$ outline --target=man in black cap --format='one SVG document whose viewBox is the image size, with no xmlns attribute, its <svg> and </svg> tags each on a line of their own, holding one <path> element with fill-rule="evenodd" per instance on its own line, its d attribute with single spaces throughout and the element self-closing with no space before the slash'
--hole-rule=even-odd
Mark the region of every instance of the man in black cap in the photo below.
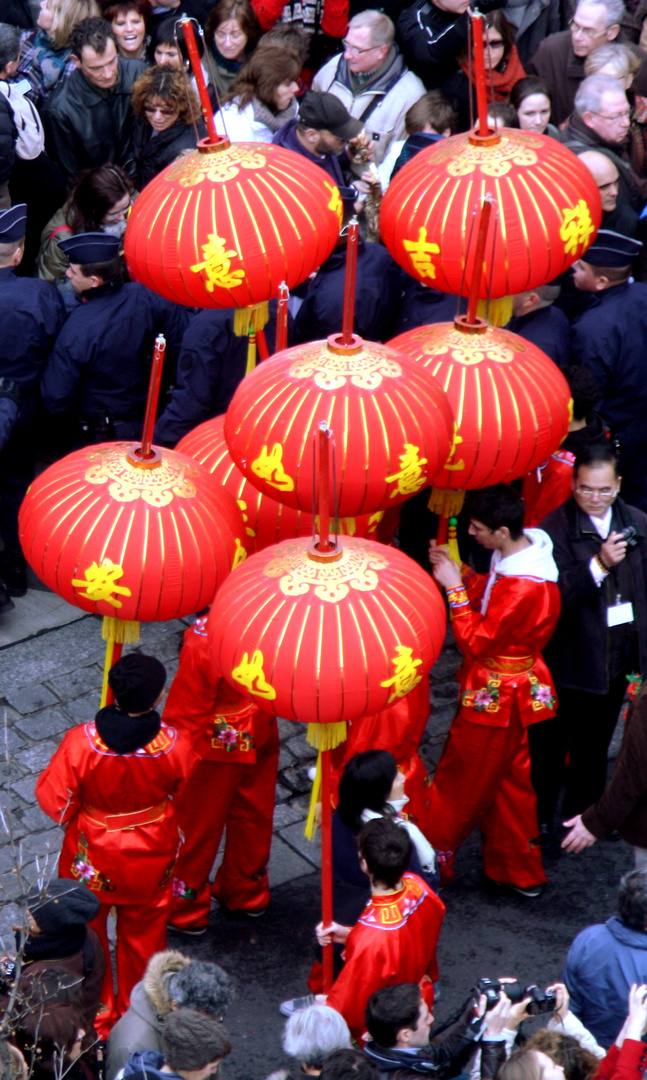
<svg viewBox="0 0 647 1080">
<path fill-rule="evenodd" d="M 99 710 L 93 721 L 69 730 L 36 784 L 36 795 L 42 809 L 58 823 L 67 824 L 58 868 L 61 877 L 79 880 L 100 898 L 101 906 L 93 924 L 103 944 L 107 965 L 100 998 L 106 1010 L 98 1015 L 95 1028 L 104 1039 L 113 1025 L 128 1007 L 131 988 L 143 977 L 150 956 L 166 948 L 166 926 L 171 898 L 171 876 L 179 846 L 178 826 L 172 797 L 184 783 L 196 759 L 189 738 L 161 720 L 157 709 L 164 695 L 166 668 L 154 657 L 133 652 L 121 658 L 110 671 L 109 682 L 116 702 Z M 106 923 L 112 905 L 117 909 L 117 968 L 118 990 L 114 992 Z"/>
<path fill-rule="evenodd" d="M 573 323 L 571 339 L 573 361 L 589 368 L 599 382 L 601 395 L 599 411 L 612 432 L 620 441 L 619 470 L 623 477 L 623 493 L 629 502 L 647 511 L 647 423 L 647 368 L 644 362 L 644 344 L 647 333 L 647 284 L 631 280 L 631 264 L 641 250 L 641 242 L 620 234 L 601 229 L 586 254 L 573 267 L 574 281 L 577 288 L 592 295 L 590 306 Z"/>
<path fill-rule="evenodd" d="M 360 239 L 358 245 L 354 324 L 354 332 L 371 341 L 386 341 L 393 333 L 393 325 L 398 311 L 401 288 L 402 272 L 383 245 Z M 347 243 L 346 236 L 341 234 L 332 253 L 315 274 L 295 318 L 291 344 L 323 339 L 332 334 L 341 332 L 343 317 Z M 355 187 L 341 187 L 344 210 L 344 225 L 349 222 L 355 211 L 354 205 L 357 194 Z"/>
<path fill-rule="evenodd" d="M 120 240 L 104 233 L 80 233 L 60 242 L 60 247 L 69 258 L 71 264 L 66 273 L 81 302 L 68 319 L 57 339 L 42 379 L 41 388 L 46 410 L 55 415 L 74 412 L 83 429 L 83 442 L 88 443 L 117 439 L 140 438 L 148 386 L 151 359 L 156 335 L 163 332 L 167 339 L 167 376 L 172 375 L 183 334 L 190 320 L 189 310 L 168 301 L 136 282 L 125 282 L 123 261 L 118 252 Z"/>
<path fill-rule="evenodd" d="M 297 117 L 287 122 L 278 131 L 272 140 L 275 145 L 283 146 L 300 154 L 323 168 L 338 186 L 343 186 L 345 181 L 339 156 L 349 141 L 357 137 L 363 129 L 362 121 L 352 118 L 344 104 L 334 95 L 326 92 L 308 91 L 301 100 Z"/>
<path fill-rule="evenodd" d="M 53 285 L 38 278 L 17 277 L 16 270 L 22 259 L 27 217 L 26 204 L 20 204 L 0 213 L 0 320 L 2 339 L 0 354 L 0 376 L 6 391 L 19 396 L 19 413 L 0 455 L 0 536 L 5 544 L 0 559 L 0 612 L 12 606 L 8 595 L 21 596 L 26 592 L 26 565 L 18 540 L 18 511 L 34 473 L 34 438 L 38 385 L 42 370 L 65 320 L 65 308 L 59 293 Z"/>
</svg>

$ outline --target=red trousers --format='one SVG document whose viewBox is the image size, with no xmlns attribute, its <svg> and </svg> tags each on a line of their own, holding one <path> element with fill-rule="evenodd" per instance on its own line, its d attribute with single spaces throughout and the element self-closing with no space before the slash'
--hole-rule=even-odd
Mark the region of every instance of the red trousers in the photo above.
<svg viewBox="0 0 647 1080">
<path fill-rule="evenodd" d="M 469 722 L 459 714 L 453 723 L 431 787 L 427 835 L 438 855 L 442 876 L 445 881 L 452 880 L 455 851 L 477 825 L 482 831 L 484 868 L 486 875 L 497 882 L 525 887 L 545 882 L 540 849 L 535 841 L 538 834 L 535 793 L 531 781 L 527 730 L 522 725 L 517 712 L 513 709 L 508 727 L 490 727 Z"/>
<path fill-rule="evenodd" d="M 106 1039 L 112 1027 L 129 1006 L 131 989 L 142 979 L 151 955 L 167 948 L 167 924 L 170 908 L 171 890 L 170 882 L 168 887 L 162 890 L 157 901 L 140 905 L 115 905 L 117 924 L 116 955 L 117 979 L 117 990 L 115 994 L 109 944 L 107 932 L 107 920 L 112 907 L 112 903 L 103 903 L 98 915 L 90 924 L 99 935 L 106 957 L 106 968 L 101 990 L 101 1005 L 94 1025 L 100 1038 Z"/>
<path fill-rule="evenodd" d="M 198 927 L 207 925 L 212 894 L 232 910 L 247 910 L 267 907 L 270 897 L 267 870 L 271 846 L 279 747 L 276 720 L 267 716 L 255 727 L 257 760 L 255 764 L 213 762 L 204 760 L 199 762 L 175 804 L 178 820 L 185 839 L 175 870 L 174 893 L 170 918 L 175 925 L 183 927 Z M 209 876 L 217 855 L 225 825 L 226 836 L 224 857 L 211 890 Z"/>
</svg>

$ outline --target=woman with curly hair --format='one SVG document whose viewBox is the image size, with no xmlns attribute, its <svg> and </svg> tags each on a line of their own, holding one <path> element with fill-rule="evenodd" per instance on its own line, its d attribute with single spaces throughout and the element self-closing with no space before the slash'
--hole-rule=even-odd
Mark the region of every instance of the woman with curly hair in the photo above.
<svg viewBox="0 0 647 1080">
<path fill-rule="evenodd" d="M 183 73 L 169 67 L 153 67 L 144 72 L 134 84 L 132 102 L 135 117 L 132 148 L 133 159 L 130 173 L 139 191 L 152 179 L 183 152 L 195 148 L 197 140 L 206 134 L 198 101 L 188 84 Z"/>
<path fill-rule="evenodd" d="M 261 34 L 261 30 L 258 20 L 249 0 L 220 0 L 213 8 L 205 26 L 205 40 L 210 51 L 209 68 L 212 82 L 221 100 L 227 95 L 242 66 L 253 50 Z"/>
<path fill-rule="evenodd" d="M 274 135 L 285 122 L 294 118 L 297 112 L 295 96 L 299 88 L 297 81 L 301 67 L 300 61 L 293 52 L 269 45 L 263 48 L 259 47 L 242 68 L 233 84 L 227 101 L 216 118 L 216 125 L 219 132 L 228 136 L 231 142 L 250 141 L 271 143 Z"/>
</svg>

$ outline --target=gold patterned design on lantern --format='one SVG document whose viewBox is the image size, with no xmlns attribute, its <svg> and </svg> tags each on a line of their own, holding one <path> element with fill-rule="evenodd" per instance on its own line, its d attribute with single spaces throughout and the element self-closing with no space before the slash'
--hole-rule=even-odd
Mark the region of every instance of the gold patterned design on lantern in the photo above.
<svg viewBox="0 0 647 1080">
<path fill-rule="evenodd" d="M 434 150 L 434 163 L 444 159 L 448 161 L 447 171 L 450 176 L 457 177 L 468 175 L 478 169 L 484 175 L 490 177 L 499 177 L 507 175 L 513 166 L 533 166 L 539 161 L 533 138 L 524 137 L 521 132 L 515 132 L 514 139 L 504 136 L 494 145 L 475 145 L 467 141 L 460 149 L 455 143 L 445 148 L 440 142 Z"/>
<path fill-rule="evenodd" d="M 140 498 L 151 507 L 167 506 L 175 496 L 182 498 L 192 498 L 197 494 L 193 479 L 197 474 L 196 468 L 189 463 L 162 457 L 161 463 L 154 469 L 140 469 L 130 463 L 126 455 L 127 444 L 118 444 L 105 449 L 99 448 L 88 455 L 89 461 L 94 462 L 84 476 L 88 483 L 101 484 L 110 483 L 109 490 L 111 497 L 118 502 L 132 502 Z"/>
<path fill-rule="evenodd" d="M 420 343 L 421 350 L 438 357 L 443 356 L 454 362 L 468 366 L 479 364 L 486 360 L 495 363 L 508 364 L 527 351 L 524 343 L 511 335 L 502 340 L 500 329 L 493 332 L 489 329 L 483 334 L 472 336 L 458 329 L 447 330 L 444 326 L 442 336 L 430 335 L 428 328 L 423 328 L 415 340 Z"/>
<path fill-rule="evenodd" d="M 579 199 L 576 206 L 563 209 L 563 219 L 560 229 L 560 237 L 564 243 L 566 254 L 575 254 L 580 247 L 584 250 L 589 244 L 591 235 L 595 232 L 595 226 L 592 221 L 588 205 L 583 199 Z"/>
<path fill-rule="evenodd" d="M 266 700 L 274 700 L 276 696 L 276 689 L 266 680 L 263 668 L 264 657 L 260 650 L 255 650 L 250 659 L 248 651 L 244 653 L 240 664 L 232 670 L 232 678 L 243 686 L 251 693 Z"/>
<path fill-rule="evenodd" d="M 130 589 L 117 583 L 124 573 L 123 567 L 113 563 L 109 558 L 104 558 L 99 566 L 95 560 L 84 572 L 84 578 L 72 580 L 71 584 L 75 588 L 87 590 L 78 594 L 83 598 L 95 602 L 106 602 L 117 608 L 121 608 L 123 603 L 111 594 L 115 594 L 130 597 L 132 594 Z"/>
<path fill-rule="evenodd" d="M 427 241 L 427 228 L 420 226 L 418 240 L 403 240 L 403 246 L 409 255 L 413 269 L 422 277 L 432 279 L 436 278 L 436 269 L 431 258 L 432 254 L 440 254 L 440 249 L 438 245 Z"/>
<path fill-rule="evenodd" d="M 378 585 L 378 572 L 388 566 L 388 560 L 370 547 L 358 544 L 351 549 L 344 547 L 341 559 L 323 563 L 311 560 L 301 551 L 279 548 L 276 555 L 264 568 L 265 577 L 280 578 L 279 587 L 285 596 L 305 596 L 312 588 L 317 599 L 331 603 L 336 603 L 345 598 L 351 589 L 363 592 L 373 591 Z"/>
<path fill-rule="evenodd" d="M 413 495 L 426 484 L 426 477 L 421 466 L 428 464 L 428 459 L 419 457 L 419 447 L 408 443 L 404 443 L 404 451 L 399 457 L 400 471 L 386 478 L 387 483 L 397 483 L 391 494 L 391 499 L 397 495 Z"/>
<path fill-rule="evenodd" d="M 231 270 L 232 258 L 240 259 L 240 255 L 235 249 L 225 250 L 225 240 L 213 234 L 208 234 L 208 243 L 201 245 L 203 261 L 190 267 L 191 271 L 195 273 L 204 272 L 206 279 L 205 289 L 209 292 L 213 292 L 214 287 L 233 289 L 242 284 L 245 279 L 245 273 L 243 269 Z"/>
<path fill-rule="evenodd" d="M 239 173 L 241 168 L 259 170 L 266 166 L 266 155 L 240 147 L 232 146 L 216 155 L 203 155 L 196 153 L 179 158 L 168 174 L 169 181 L 177 182 L 184 187 L 194 186 L 205 180 L 216 183 L 225 183 L 235 178 Z"/>
<path fill-rule="evenodd" d="M 454 420 L 452 442 L 451 449 L 444 467 L 447 471 L 458 471 L 465 468 L 465 464 L 464 459 L 453 460 L 455 456 L 458 445 L 463 443 L 463 437 L 459 435 L 458 423 Z"/>
<path fill-rule="evenodd" d="M 237 568 L 247 557 L 247 552 L 245 548 L 238 537 L 235 537 L 235 553 L 232 565 L 232 570 Z"/>
<path fill-rule="evenodd" d="M 260 455 L 252 462 L 251 469 L 254 474 L 278 490 L 285 491 L 294 491 L 294 481 L 284 470 L 282 460 L 283 449 L 280 443 L 274 443 L 270 452 L 267 445 L 263 446 Z"/>
<path fill-rule="evenodd" d="M 327 208 L 338 215 L 340 226 L 343 219 L 343 204 L 338 187 L 327 182 L 323 183 L 330 193 L 330 200 Z"/>
<path fill-rule="evenodd" d="M 404 697 L 421 681 L 422 676 L 417 673 L 417 669 L 422 663 L 421 659 L 413 660 L 413 652 L 411 648 L 399 644 L 396 648 L 396 656 L 391 658 L 394 674 L 390 679 L 383 681 L 380 685 L 385 688 L 392 688 L 387 704 L 391 703 L 394 699 Z"/>
<path fill-rule="evenodd" d="M 309 356 L 309 349 L 290 366 L 289 375 L 296 379 L 313 378 L 316 386 L 324 390 L 337 390 L 346 385 L 348 379 L 354 387 L 373 391 L 382 384 L 383 378 L 397 378 L 402 376 L 402 369 L 399 363 L 378 350 L 373 351 L 364 347 L 358 352 L 348 354 L 317 350 Z"/>
</svg>

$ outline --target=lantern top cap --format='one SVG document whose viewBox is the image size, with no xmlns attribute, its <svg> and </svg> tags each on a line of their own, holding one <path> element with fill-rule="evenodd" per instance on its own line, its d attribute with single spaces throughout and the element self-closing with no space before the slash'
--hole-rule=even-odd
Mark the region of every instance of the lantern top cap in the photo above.
<svg viewBox="0 0 647 1080">
<path fill-rule="evenodd" d="M 350 342 L 345 345 L 342 332 L 337 334 L 329 335 L 327 339 L 327 346 L 329 351 L 336 354 L 344 354 L 348 355 L 358 353 L 362 351 L 364 347 L 364 340 L 358 335 L 352 334 Z"/>
<path fill-rule="evenodd" d="M 481 334 L 486 332 L 490 327 L 486 319 L 476 316 L 471 320 L 468 314 L 457 315 L 454 321 L 454 326 L 458 331 L 473 334 Z"/>
</svg>

